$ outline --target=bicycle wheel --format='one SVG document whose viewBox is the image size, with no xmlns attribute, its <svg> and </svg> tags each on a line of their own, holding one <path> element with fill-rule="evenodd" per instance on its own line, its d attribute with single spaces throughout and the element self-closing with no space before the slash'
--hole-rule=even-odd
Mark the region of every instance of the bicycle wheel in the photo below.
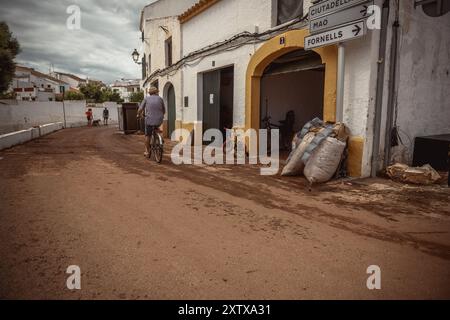
<svg viewBox="0 0 450 320">
<path fill-rule="evenodd" d="M 161 163 L 162 162 L 163 154 L 163 142 L 162 137 L 158 134 L 157 134 L 153 136 L 153 153 L 154 159 L 157 163 Z"/>
</svg>

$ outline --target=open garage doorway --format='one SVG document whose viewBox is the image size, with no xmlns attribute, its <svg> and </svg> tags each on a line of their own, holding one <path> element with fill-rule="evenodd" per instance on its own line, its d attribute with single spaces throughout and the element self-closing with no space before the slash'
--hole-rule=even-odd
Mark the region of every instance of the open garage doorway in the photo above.
<svg viewBox="0 0 450 320">
<path fill-rule="evenodd" d="M 218 129 L 225 133 L 225 128 L 233 128 L 233 111 L 234 89 L 234 66 L 229 67 L 204 73 L 203 76 L 203 116 L 202 120 L 203 126 L 203 132 L 209 129 Z"/>
<path fill-rule="evenodd" d="M 283 155 L 289 153 L 292 139 L 295 133 L 301 130 L 306 123 L 316 117 L 323 119 L 324 84 L 325 78 L 325 67 L 321 59 L 320 55 L 312 51 L 297 50 L 279 57 L 267 66 L 261 79 L 261 90 L 260 113 L 261 120 L 260 127 L 265 130 L 268 126 L 280 129 L 280 148 Z"/>
</svg>

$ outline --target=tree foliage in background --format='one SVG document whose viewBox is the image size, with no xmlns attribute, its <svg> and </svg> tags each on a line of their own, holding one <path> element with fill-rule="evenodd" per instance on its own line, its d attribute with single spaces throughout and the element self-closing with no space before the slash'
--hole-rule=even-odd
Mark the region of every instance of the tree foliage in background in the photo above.
<svg viewBox="0 0 450 320">
<path fill-rule="evenodd" d="M 96 82 L 89 82 L 88 84 L 80 86 L 79 90 L 84 96 L 87 102 L 96 103 L 102 103 L 107 101 L 118 102 L 123 102 L 118 92 L 115 92 L 108 88 Z"/>
<path fill-rule="evenodd" d="M 0 22 L 0 93 L 5 92 L 8 88 L 11 82 L 15 72 L 15 65 L 14 60 L 16 56 L 20 53 L 20 46 L 18 42 L 12 35 L 7 24 L 4 22 Z"/>
<path fill-rule="evenodd" d="M 64 98 L 66 100 L 84 100 L 86 99 L 83 93 L 75 91 L 69 91 L 65 93 Z"/>
<path fill-rule="evenodd" d="M 135 102 L 139 103 L 143 101 L 144 97 L 144 93 L 143 91 L 139 91 L 137 92 L 133 92 L 130 96 L 130 102 Z"/>
<path fill-rule="evenodd" d="M 94 82 L 90 82 L 87 84 L 81 85 L 79 88 L 80 91 L 85 97 L 88 102 L 99 103 L 105 102 L 103 101 L 102 100 L 102 91 L 104 87 L 98 83 Z"/>
<path fill-rule="evenodd" d="M 103 90 L 103 95 L 102 97 L 103 101 L 101 102 L 109 101 L 119 103 L 123 102 L 122 97 L 121 99 L 120 93 L 114 91 L 109 88 Z"/>
</svg>

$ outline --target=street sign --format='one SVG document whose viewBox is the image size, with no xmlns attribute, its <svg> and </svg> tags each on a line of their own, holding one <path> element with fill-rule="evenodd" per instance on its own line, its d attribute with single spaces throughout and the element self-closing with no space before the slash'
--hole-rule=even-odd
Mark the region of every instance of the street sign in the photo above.
<svg viewBox="0 0 450 320">
<path fill-rule="evenodd" d="M 346 41 L 358 38 L 363 36 L 366 34 L 365 21 L 359 21 L 331 30 L 305 37 L 304 50 L 310 50 L 314 48 L 325 46 Z"/>
<path fill-rule="evenodd" d="M 369 5 L 373 3 L 373 1 L 366 1 L 366 3 L 363 3 L 354 7 L 325 16 L 310 21 L 310 33 L 315 33 L 323 31 L 345 24 L 355 21 L 368 18 L 371 15 L 368 12 Z"/>
<path fill-rule="evenodd" d="M 309 16 L 310 20 L 316 19 L 323 16 L 351 7 L 367 1 L 368 0 L 327 0 L 310 7 Z"/>
</svg>

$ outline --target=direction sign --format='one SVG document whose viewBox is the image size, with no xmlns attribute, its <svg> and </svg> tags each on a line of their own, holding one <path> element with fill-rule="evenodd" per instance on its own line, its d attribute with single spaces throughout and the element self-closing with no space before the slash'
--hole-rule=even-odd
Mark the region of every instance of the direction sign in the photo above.
<svg viewBox="0 0 450 320">
<path fill-rule="evenodd" d="M 315 33 L 330 29 L 336 27 L 340 25 L 367 18 L 369 17 L 368 10 L 370 4 L 374 2 L 370 1 L 366 1 L 366 3 L 361 4 L 351 8 L 341 11 L 325 16 L 310 21 L 310 32 Z"/>
<path fill-rule="evenodd" d="M 358 38 L 363 36 L 366 34 L 365 21 L 359 21 L 331 30 L 305 37 L 304 49 L 309 50 L 315 48 L 329 45 L 350 40 Z"/>
<path fill-rule="evenodd" d="M 310 7 L 309 12 L 309 16 L 310 20 L 318 18 L 332 13 L 338 11 L 345 9 L 367 1 L 368 0 L 327 0 Z"/>
</svg>

